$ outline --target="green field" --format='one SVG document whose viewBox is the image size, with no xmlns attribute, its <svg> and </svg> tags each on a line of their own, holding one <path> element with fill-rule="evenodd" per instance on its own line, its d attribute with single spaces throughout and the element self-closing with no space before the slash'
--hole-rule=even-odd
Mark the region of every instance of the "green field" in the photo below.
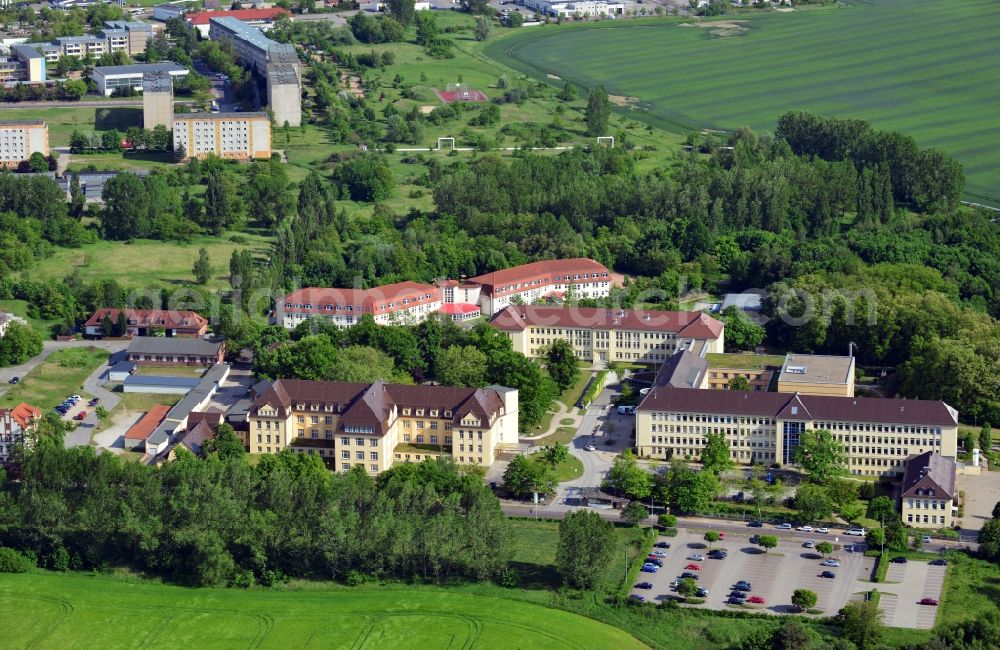
<svg viewBox="0 0 1000 650">
<path fill-rule="evenodd" d="M 748 12 L 727 16 L 728 24 L 674 19 L 614 22 L 524 29 L 512 36 L 493 41 L 484 51 L 492 57 L 543 80 L 550 74 L 588 86 L 601 82 L 622 103 L 637 108 L 635 115 L 670 129 L 732 129 L 747 125 L 759 131 L 772 131 L 780 114 L 798 108 L 828 115 L 866 119 L 877 128 L 897 130 L 913 136 L 921 146 L 939 148 L 955 156 L 965 166 L 968 198 L 1000 205 L 1000 125 L 995 108 L 1000 104 L 1000 5 L 992 0 L 944 2 L 937 0 L 859 0 L 846 7 L 800 12 Z"/>
<path fill-rule="evenodd" d="M 645 647 L 634 638 L 608 625 L 573 614 L 518 601 L 432 589 L 406 588 L 317 589 L 276 591 L 245 591 L 214 589 L 192 589 L 100 576 L 33 573 L 4 576 L 0 583 L 0 607 L 4 613 L 4 646 L 10 648 L 178 648 L 305 648 L 535 648 L 546 649 L 605 648 L 625 649 Z"/>
<path fill-rule="evenodd" d="M 0 399 L 0 407 L 11 407 L 23 402 L 39 407 L 44 411 L 52 408 L 68 396 L 77 393 L 89 397 L 82 389 L 83 382 L 100 364 L 108 362 L 108 351 L 89 348 L 73 348 L 54 351 L 45 361 L 20 380 L 19 384 L 11 387 Z"/>
</svg>

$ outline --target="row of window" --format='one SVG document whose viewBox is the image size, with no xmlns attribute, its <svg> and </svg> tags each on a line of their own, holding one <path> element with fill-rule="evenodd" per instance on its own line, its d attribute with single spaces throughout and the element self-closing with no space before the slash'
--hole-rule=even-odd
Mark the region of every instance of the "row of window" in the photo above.
<svg viewBox="0 0 1000 650">
<path fill-rule="evenodd" d="M 948 509 L 949 502 L 936 499 L 918 499 L 908 498 L 907 503 L 908 507 L 914 509 L 931 509 L 935 510 L 940 509 Z"/>
<path fill-rule="evenodd" d="M 922 515 L 923 519 L 922 522 L 925 523 L 939 524 L 943 526 L 947 524 L 947 519 L 945 516 L 931 515 Z M 907 517 L 907 523 L 921 523 L 920 519 L 921 515 L 908 514 Z"/>
</svg>

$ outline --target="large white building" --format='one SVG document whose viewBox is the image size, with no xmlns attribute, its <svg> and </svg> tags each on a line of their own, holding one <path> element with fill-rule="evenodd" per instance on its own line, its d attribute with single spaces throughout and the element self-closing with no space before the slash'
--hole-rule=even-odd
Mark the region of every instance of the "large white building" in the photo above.
<svg viewBox="0 0 1000 650">
<path fill-rule="evenodd" d="M 556 17 L 570 18 L 578 15 L 581 16 L 624 15 L 628 3 L 614 0 L 585 0 L 563 1 L 541 0 L 522 0 L 520 4 L 541 14 Z"/>
<path fill-rule="evenodd" d="M 0 167 L 17 167 L 21 163 L 30 159 L 31 155 L 36 152 L 49 156 L 48 129 L 46 123 L 41 120 L 0 120 Z"/>
<path fill-rule="evenodd" d="M 496 314 L 511 304 L 532 304 L 547 298 L 567 299 L 571 298 L 580 299 L 603 298 L 609 295 L 612 279 L 609 270 L 601 264 L 589 258 L 574 258 L 561 260 L 546 260 L 500 270 L 469 278 L 468 283 L 480 285 L 479 304 L 483 313 L 489 316 Z"/>
<path fill-rule="evenodd" d="M 168 61 L 158 63 L 95 67 L 93 71 L 92 78 L 100 95 L 111 96 L 117 88 L 129 88 L 138 92 L 143 90 L 143 84 L 144 76 L 159 73 L 166 73 L 175 80 L 187 76 L 189 72 L 187 68 L 176 63 Z"/>
<path fill-rule="evenodd" d="M 185 159 L 194 157 L 203 158 L 211 154 L 224 158 L 242 160 L 271 158 L 271 123 L 266 113 L 197 113 L 195 114 L 174 114 L 173 119 L 173 143 L 175 152 L 183 151 Z"/>
</svg>

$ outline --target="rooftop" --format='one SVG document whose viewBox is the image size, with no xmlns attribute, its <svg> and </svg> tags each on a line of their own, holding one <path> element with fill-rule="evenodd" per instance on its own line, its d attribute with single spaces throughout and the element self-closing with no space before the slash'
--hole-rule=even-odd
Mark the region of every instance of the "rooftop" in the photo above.
<svg viewBox="0 0 1000 650">
<path fill-rule="evenodd" d="M 541 261 L 504 269 L 469 278 L 469 282 L 479 283 L 487 294 L 495 293 L 499 294 L 526 290 L 535 285 L 540 287 L 549 284 L 570 282 L 595 278 L 610 281 L 610 273 L 606 267 L 592 259 L 584 258 Z M 592 278 L 586 278 L 582 276 L 592 276 Z"/>
<path fill-rule="evenodd" d="M 126 75 L 138 75 L 156 72 L 164 72 L 182 74 L 187 74 L 188 69 L 175 62 L 166 61 L 164 62 L 145 64 L 134 64 L 115 66 L 100 66 L 93 69 L 95 74 L 107 76 Z"/>
<path fill-rule="evenodd" d="M 435 286 L 409 281 L 367 289 L 327 288 L 309 287 L 292 292 L 279 302 L 279 310 L 294 312 L 332 315 L 337 314 L 351 314 L 359 316 L 365 314 L 380 314 L 439 301 L 439 293 Z"/>
<path fill-rule="evenodd" d="M 125 434 L 125 439 L 138 440 L 146 440 L 150 435 L 161 423 L 170 409 L 170 407 L 165 405 L 155 405 L 134 424 L 129 428 Z"/>
<path fill-rule="evenodd" d="M 126 324 L 140 326 L 158 326 L 169 328 L 185 327 L 200 329 L 208 324 L 208 320 L 193 311 L 185 310 L 161 310 L 125 309 Z M 115 324 L 122 310 L 115 308 L 102 308 L 96 310 L 86 322 L 84 326 L 99 326 L 106 315 Z"/>
<path fill-rule="evenodd" d="M 232 120 L 240 120 L 263 119 L 270 120 L 266 112 L 221 112 L 217 113 L 193 113 L 173 114 L 174 121 L 183 120 L 221 120 L 225 119 Z"/>
<path fill-rule="evenodd" d="M 900 486 L 900 493 L 901 497 L 914 496 L 931 496 L 948 499 L 957 496 L 956 483 L 956 465 L 953 459 L 929 451 L 908 458 L 905 463 L 904 476 Z"/>
<path fill-rule="evenodd" d="M 854 370 L 854 358 L 844 356 L 808 355 L 789 353 L 784 360 L 778 382 L 834 384 L 848 384 L 852 378 Z"/>
<path fill-rule="evenodd" d="M 266 52 L 277 43 L 269 38 L 259 29 L 246 23 L 239 19 L 227 16 L 225 17 L 212 17 L 209 22 L 213 25 L 220 27 L 229 32 L 234 36 L 239 39 L 250 43 L 261 50 Z"/>
<path fill-rule="evenodd" d="M 168 73 L 158 72 L 143 75 L 143 92 L 170 92 L 172 89 L 172 78 Z"/>
<path fill-rule="evenodd" d="M 286 64 L 272 64 L 267 67 L 268 82 L 274 84 L 281 84 L 296 85 L 300 82 L 293 66 Z"/>
<path fill-rule="evenodd" d="M 690 351 L 683 350 L 675 353 L 666 361 L 662 364 L 653 382 L 657 386 L 670 386 L 678 388 L 699 388 L 709 365 L 705 359 Z"/>
<path fill-rule="evenodd" d="M 606 329 L 652 331 L 673 333 L 679 337 L 697 339 L 717 339 L 725 331 L 723 323 L 701 312 L 691 311 L 626 310 L 601 308 L 537 306 L 508 306 L 490 319 L 490 324 L 496 328 L 507 331 L 522 331 L 531 326 L 557 327 L 585 329 Z"/>
<path fill-rule="evenodd" d="M 45 125 L 44 120 L 18 120 L 0 119 L 0 128 L 15 126 L 41 126 Z"/>
<path fill-rule="evenodd" d="M 204 356 L 216 356 L 223 344 L 196 338 L 162 337 L 143 337 L 139 336 L 133 338 L 128 348 L 128 354 L 158 354 Z"/>
<path fill-rule="evenodd" d="M 288 10 L 281 8 L 271 8 L 269 9 L 244 9 L 225 11 L 206 11 L 190 13 L 186 15 L 185 20 L 191 24 L 196 25 L 201 25 L 208 24 L 211 19 L 216 18 L 224 18 L 254 21 L 259 21 L 274 20 L 283 15 L 291 15 Z"/>
<path fill-rule="evenodd" d="M 481 311 L 478 305 L 463 303 L 447 303 L 442 305 L 439 311 L 445 314 L 462 314 L 477 313 Z"/>
<path fill-rule="evenodd" d="M 763 370 L 769 367 L 780 368 L 786 357 L 779 355 L 742 354 L 732 353 L 709 353 L 705 355 L 709 368 L 724 368 L 754 370 Z"/>
</svg>

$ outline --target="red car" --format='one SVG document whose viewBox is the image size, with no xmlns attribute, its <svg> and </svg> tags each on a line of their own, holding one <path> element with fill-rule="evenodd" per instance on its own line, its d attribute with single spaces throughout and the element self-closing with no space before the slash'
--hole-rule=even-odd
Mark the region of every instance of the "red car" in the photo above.
<svg viewBox="0 0 1000 650">
<path fill-rule="evenodd" d="M 766 601 L 764 597 L 757 595 L 752 595 L 747 599 L 749 603 L 762 604 L 766 604 Z"/>
<path fill-rule="evenodd" d="M 684 568 L 687 570 L 701 570 L 701 566 L 695 563 L 690 563 Z"/>
<path fill-rule="evenodd" d="M 926 597 L 920 600 L 917 604 L 923 605 L 936 606 L 939 604 L 937 599 Z"/>
<path fill-rule="evenodd" d="M 86 416 L 86 411 L 82 411 L 73 417 L 74 420 L 80 421 L 84 420 Z"/>
<path fill-rule="evenodd" d="M 721 531 L 719 533 L 718 531 L 719 538 L 720 540 L 724 540 L 726 537 L 726 533 Z"/>
</svg>

